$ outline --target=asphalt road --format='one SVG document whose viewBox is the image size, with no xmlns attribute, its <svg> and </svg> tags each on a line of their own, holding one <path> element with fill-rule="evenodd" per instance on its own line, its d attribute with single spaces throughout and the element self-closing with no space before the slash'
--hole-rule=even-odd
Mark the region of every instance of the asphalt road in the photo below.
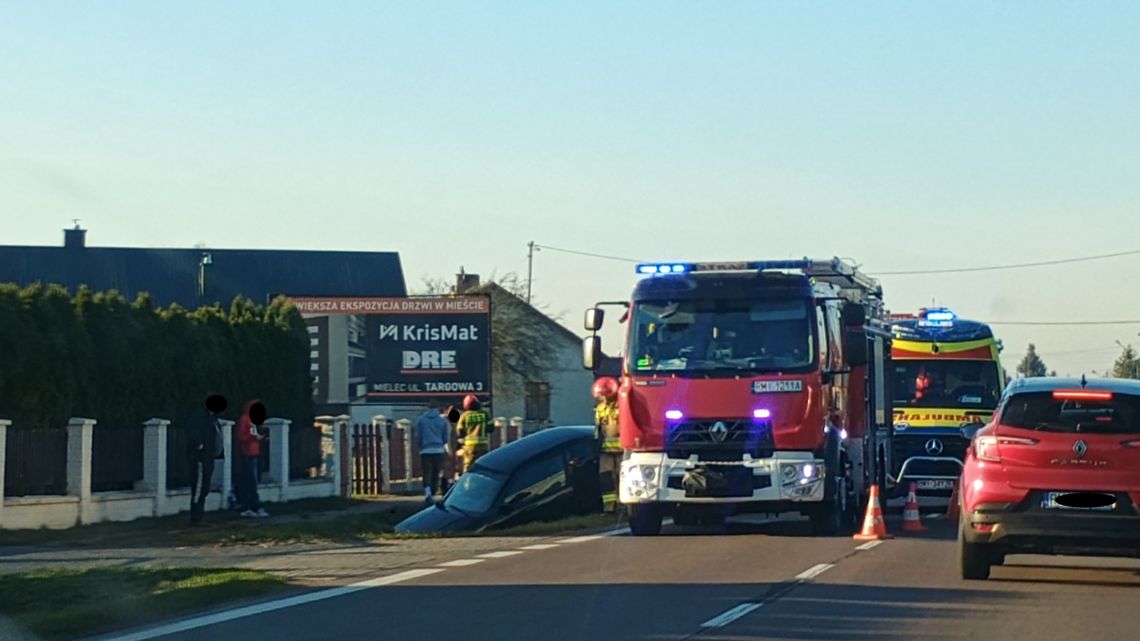
<svg viewBox="0 0 1140 641">
<path fill-rule="evenodd" d="M 414 569 L 379 587 L 358 587 L 307 603 L 251 615 L 158 637 L 134 636 L 172 641 L 239 639 L 244 641 L 359 640 L 567 641 L 626 640 L 807 640 L 928 641 L 992 639 L 1037 641 L 1140 638 L 1140 560 L 1013 556 L 985 582 L 965 582 L 958 578 L 952 523 L 934 520 L 927 534 L 895 538 L 865 550 L 849 538 L 812 538 L 801 523 L 738 523 L 719 533 L 668 527 L 661 538 L 635 538 L 625 535 L 563 539 L 439 565 Z"/>
</svg>

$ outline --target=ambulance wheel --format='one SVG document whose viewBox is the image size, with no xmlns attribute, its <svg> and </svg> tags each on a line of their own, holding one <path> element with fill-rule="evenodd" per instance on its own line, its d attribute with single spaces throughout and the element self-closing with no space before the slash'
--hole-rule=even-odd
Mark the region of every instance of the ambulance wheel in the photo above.
<svg viewBox="0 0 1140 641">
<path fill-rule="evenodd" d="M 630 531 L 633 536 L 655 536 L 660 533 L 662 525 L 663 516 L 659 506 L 652 504 L 635 504 L 630 506 Z"/>
</svg>

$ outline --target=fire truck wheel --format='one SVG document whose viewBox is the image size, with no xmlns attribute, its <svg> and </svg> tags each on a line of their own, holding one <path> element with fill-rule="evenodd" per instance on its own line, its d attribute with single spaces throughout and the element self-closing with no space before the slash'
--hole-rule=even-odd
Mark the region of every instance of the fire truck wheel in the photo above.
<svg viewBox="0 0 1140 641">
<path fill-rule="evenodd" d="M 663 516 L 659 506 L 652 504 L 635 504 L 630 506 L 630 531 L 633 536 L 655 536 L 659 534 L 661 529 Z"/>
</svg>

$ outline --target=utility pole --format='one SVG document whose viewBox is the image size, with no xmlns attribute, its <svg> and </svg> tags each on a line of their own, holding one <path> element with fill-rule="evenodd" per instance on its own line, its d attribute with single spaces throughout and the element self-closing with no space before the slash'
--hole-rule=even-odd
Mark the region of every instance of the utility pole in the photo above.
<svg viewBox="0 0 1140 641">
<path fill-rule="evenodd" d="M 528 268 L 526 304 L 531 305 L 533 267 L 533 262 L 535 247 L 535 242 L 531 240 L 528 244 Z"/>
</svg>

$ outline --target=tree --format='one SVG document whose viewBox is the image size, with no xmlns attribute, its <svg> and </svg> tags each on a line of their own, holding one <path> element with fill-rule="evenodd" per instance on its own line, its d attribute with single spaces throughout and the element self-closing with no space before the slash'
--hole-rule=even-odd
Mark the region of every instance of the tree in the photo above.
<svg viewBox="0 0 1140 641">
<path fill-rule="evenodd" d="M 1017 367 L 1017 373 L 1022 376 L 1031 377 L 1040 377 L 1047 376 L 1049 370 L 1042 359 L 1038 355 L 1034 344 L 1030 343 L 1026 354 Z"/>
<path fill-rule="evenodd" d="M 492 275 L 489 280 L 464 293 L 490 295 L 492 311 L 491 340 L 491 372 L 496 388 L 506 396 L 516 398 L 524 392 L 526 382 L 543 380 L 551 370 L 558 366 L 558 351 L 553 329 L 547 320 L 557 320 L 556 316 L 547 315 L 545 305 L 533 306 L 525 302 L 526 283 L 517 274 L 509 273 L 502 276 Z M 440 278 L 424 278 L 422 286 L 414 293 L 424 295 L 453 295 L 456 289 Z"/>
<path fill-rule="evenodd" d="M 1138 358 L 1136 350 L 1130 344 L 1123 347 L 1122 353 L 1116 360 L 1112 369 L 1112 376 L 1115 378 L 1140 379 L 1140 358 Z"/>
</svg>

